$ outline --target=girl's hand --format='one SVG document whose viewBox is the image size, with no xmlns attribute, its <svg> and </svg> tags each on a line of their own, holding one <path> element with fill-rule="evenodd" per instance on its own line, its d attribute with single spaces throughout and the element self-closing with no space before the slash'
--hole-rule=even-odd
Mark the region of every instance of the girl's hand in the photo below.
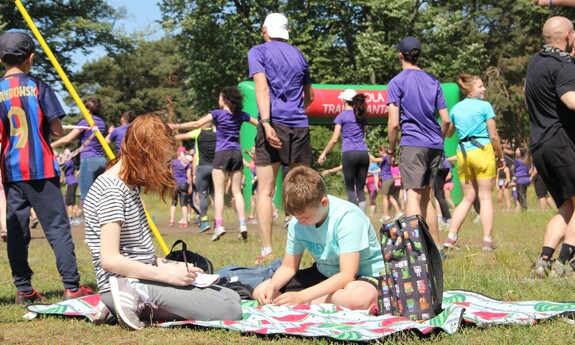
<svg viewBox="0 0 575 345">
<path fill-rule="evenodd" d="M 325 163 L 326 158 L 325 154 L 322 153 L 319 157 L 317 162 L 321 165 L 321 164 Z"/>
<path fill-rule="evenodd" d="M 203 269 L 189 265 L 186 267 L 185 263 L 176 261 L 166 260 L 162 260 L 163 263 L 161 267 L 166 275 L 166 279 L 165 282 L 171 285 L 180 286 L 188 286 L 192 284 L 195 280 L 197 273 L 203 273 Z"/>
</svg>

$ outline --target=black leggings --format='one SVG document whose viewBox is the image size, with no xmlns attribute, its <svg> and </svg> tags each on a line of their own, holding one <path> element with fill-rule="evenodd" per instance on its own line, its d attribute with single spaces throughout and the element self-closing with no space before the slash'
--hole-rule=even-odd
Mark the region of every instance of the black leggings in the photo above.
<svg viewBox="0 0 575 345">
<path fill-rule="evenodd" d="M 343 153 L 342 160 L 344 179 L 348 200 L 356 205 L 360 202 L 365 202 L 366 199 L 364 191 L 369 165 L 369 156 L 368 151 L 349 151 Z"/>
<path fill-rule="evenodd" d="M 173 193 L 172 200 L 172 206 L 177 206 L 178 200 L 178 196 L 180 199 L 180 203 L 181 207 L 187 206 L 189 203 L 189 192 L 188 194 L 189 184 L 187 183 L 180 183 L 181 184 L 178 184 L 176 190 L 175 188 Z"/>
<path fill-rule="evenodd" d="M 517 183 L 516 186 L 517 190 L 518 200 L 520 204 L 522 209 L 526 210 L 527 208 L 527 201 L 526 197 L 527 191 L 529 184 L 523 184 Z"/>
<path fill-rule="evenodd" d="M 197 190 L 200 196 L 200 211 L 201 217 L 207 217 L 207 212 L 209 204 L 208 199 L 209 195 L 214 199 L 214 190 L 212 176 L 212 169 L 211 165 L 200 165 L 196 167 L 196 184 Z"/>
<path fill-rule="evenodd" d="M 445 180 L 449 172 L 449 169 L 438 169 L 435 181 L 434 191 L 434 195 L 438 202 L 441 210 L 442 216 L 445 220 L 451 219 L 451 216 L 449 206 L 445 198 L 444 189 Z"/>
</svg>

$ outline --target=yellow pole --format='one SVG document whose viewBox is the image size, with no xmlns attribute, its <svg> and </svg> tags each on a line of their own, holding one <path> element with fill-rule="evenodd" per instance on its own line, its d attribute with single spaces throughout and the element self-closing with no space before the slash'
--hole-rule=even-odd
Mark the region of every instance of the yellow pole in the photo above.
<svg viewBox="0 0 575 345">
<path fill-rule="evenodd" d="M 80 109 L 81 112 L 91 127 L 95 125 L 95 124 L 89 112 L 88 112 L 73 86 L 54 55 L 37 28 L 20 0 L 15 0 L 16 5 L 23 16 L 29 27 L 47 55 L 64 83 L 69 92 Z M 164 253 L 168 254 L 169 250 L 150 216 L 147 211 L 145 211 L 148 222 L 153 233 L 160 245 Z M 110 160 L 116 157 L 105 140 L 101 132 L 96 131 L 96 136 Z"/>
</svg>

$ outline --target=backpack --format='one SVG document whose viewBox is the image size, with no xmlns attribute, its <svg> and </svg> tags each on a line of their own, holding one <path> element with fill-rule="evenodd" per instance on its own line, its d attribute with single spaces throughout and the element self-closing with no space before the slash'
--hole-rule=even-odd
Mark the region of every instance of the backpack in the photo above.
<svg viewBox="0 0 575 345">
<path fill-rule="evenodd" d="M 415 215 L 388 222 L 382 225 L 380 230 L 383 259 L 385 263 L 385 269 L 380 272 L 378 299 L 378 313 L 405 317 L 414 320 L 426 320 L 434 317 L 442 311 L 443 279 L 443 272 L 440 253 L 429 232 L 427 225 L 421 216 Z"/>
<path fill-rule="evenodd" d="M 169 254 L 166 257 L 166 259 L 176 261 L 185 262 L 194 266 L 200 268 L 207 274 L 213 274 L 213 265 L 211 261 L 203 256 L 197 253 L 193 252 L 187 250 L 187 246 L 185 242 L 180 239 L 175 242 L 172 247 Z M 174 250 L 175 247 L 180 244 L 182 245 L 182 250 Z"/>
</svg>

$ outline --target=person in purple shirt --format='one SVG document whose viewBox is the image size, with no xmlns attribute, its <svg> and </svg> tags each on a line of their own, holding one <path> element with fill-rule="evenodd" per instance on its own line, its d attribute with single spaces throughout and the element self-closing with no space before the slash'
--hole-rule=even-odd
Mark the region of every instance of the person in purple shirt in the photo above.
<svg viewBox="0 0 575 345">
<path fill-rule="evenodd" d="M 337 116 L 334 121 L 335 127 L 332 137 L 321 154 L 318 159 L 318 164 L 324 164 L 326 156 L 338 142 L 341 133 L 342 139 L 342 162 L 344 178 L 348 200 L 357 205 L 365 212 L 367 205 L 364 189 L 369 165 L 369 153 L 364 139 L 365 133 L 367 107 L 365 101 L 366 98 L 364 94 L 357 94 L 353 89 L 346 89 L 339 97 L 344 102 L 344 111 Z"/>
<path fill-rule="evenodd" d="M 83 202 L 91 186 L 97 177 L 105 171 L 106 161 L 103 148 L 98 140 L 93 140 L 80 152 L 80 170 L 79 175 L 80 197 L 80 206 L 82 207 Z M 101 104 L 99 99 L 95 98 L 88 98 L 83 103 L 90 114 L 95 124 L 103 135 L 106 133 L 106 126 L 104 120 L 100 117 L 101 111 Z M 65 136 L 56 141 L 51 144 L 52 148 L 70 144 L 75 139 L 79 136 L 83 145 L 91 134 L 88 130 L 73 129 Z M 83 119 L 76 124 L 79 126 L 89 126 L 88 120 Z"/>
<path fill-rule="evenodd" d="M 183 219 L 177 224 L 181 227 L 188 227 L 188 207 L 191 190 L 192 175 L 191 162 L 185 158 L 186 148 L 181 145 L 177 150 L 177 158 L 172 160 L 170 164 L 172 168 L 172 172 L 176 183 L 176 187 L 173 192 L 170 213 L 170 221 L 169 226 L 174 227 L 174 219 L 179 196 Z"/>
<path fill-rule="evenodd" d="M 526 148 L 517 148 L 515 153 L 516 159 L 513 165 L 512 169 L 515 180 L 517 193 L 518 196 L 517 201 L 518 199 L 517 212 L 520 206 L 522 210 L 527 210 L 527 189 L 531 182 L 531 165 L 529 161 L 528 153 Z"/>
<path fill-rule="evenodd" d="M 62 164 L 62 169 L 64 173 L 65 178 L 65 182 L 67 186 L 65 197 L 65 202 L 70 223 L 72 226 L 76 226 L 81 223 L 79 211 L 76 201 L 76 193 L 78 185 L 78 182 L 75 175 L 76 171 L 76 166 L 73 160 L 71 159 Z M 64 154 L 70 154 L 70 150 L 65 148 Z"/>
<path fill-rule="evenodd" d="M 199 120 L 180 124 L 169 125 L 174 129 L 193 129 L 201 127 L 211 122 L 216 126 L 216 147 L 213 162 L 212 176 L 215 196 L 214 207 L 215 228 L 211 241 L 216 241 L 226 233 L 223 223 L 224 197 L 226 190 L 226 181 L 230 176 L 232 192 L 235 202 L 236 209 L 240 223 L 240 237 L 247 240 L 247 229 L 245 217 L 245 205 L 241 187 L 243 163 L 243 159 L 240 148 L 239 137 L 241 125 L 246 122 L 256 126 L 258 121 L 243 111 L 243 97 L 240 90 L 234 86 L 223 88 L 220 93 L 218 102 L 220 109 L 213 110 Z"/>
<path fill-rule="evenodd" d="M 108 130 L 108 135 L 106 138 L 106 142 L 110 143 L 113 141 L 115 144 L 118 155 L 120 152 L 121 143 L 125 135 L 126 131 L 135 117 L 135 113 L 130 110 L 123 113 L 120 118 L 121 126 L 116 128 L 112 125 Z"/>
<path fill-rule="evenodd" d="M 256 144 L 256 166 L 259 183 L 257 209 L 262 247 L 261 254 L 256 260 L 257 265 L 273 260 L 271 241 L 273 214 L 273 198 L 275 191 L 275 182 L 281 163 L 292 168 L 299 165 L 310 166 L 312 159 L 312 153 L 308 121 L 304 109 L 310 105 L 314 98 L 308 63 L 302 53 L 286 41 L 289 39 L 288 20 L 283 14 L 273 13 L 267 16 L 262 27 L 262 33 L 265 43 L 252 47 L 248 53 L 249 75 L 254 81 L 260 124 L 257 131 Z"/>
<path fill-rule="evenodd" d="M 397 201 L 393 194 L 393 189 L 395 180 L 391 172 L 390 156 L 386 153 L 387 149 L 381 146 L 378 148 L 379 157 L 370 156 L 372 161 L 379 163 L 380 170 L 379 175 L 379 189 L 382 194 L 382 216 L 380 219 L 381 222 L 386 222 L 390 220 L 389 211 L 390 204 L 395 209 L 395 218 L 400 218 L 403 214 Z"/>
<path fill-rule="evenodd" d="M 440 83 L 433 77 L 417 66 L 421 51 L 421 44 L 415 37 L 406 37 L 400 41 L 397 46 L 399 60 L 403 70 L 389 82 L 388 89 L 388 128 L 389 142 L 388 153 L 393 163 L 395 159 L 398 132 L 401 130 L 400 170 L 404 187 L 407 191 L 406 216 L 420 214 L 426 220 L 431 234 L 436 244 L 440 246 L 436 213 L 431 201 L 433 197 L 431 188 L 434 184 L 434 176 L 437 169 L 440 165 L 443 154 L 443 139 L 449 127 L 450 120 Z M 441 117 L 441 125 L 438 124 L 435 114 L 436 109 Z"/>
</svg>

